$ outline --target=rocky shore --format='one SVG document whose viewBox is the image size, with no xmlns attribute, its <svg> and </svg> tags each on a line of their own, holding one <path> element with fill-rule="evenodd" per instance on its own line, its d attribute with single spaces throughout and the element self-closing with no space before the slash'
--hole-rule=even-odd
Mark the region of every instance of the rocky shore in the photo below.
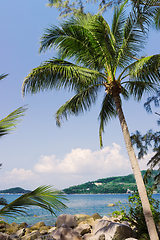
<svg viewBox="0 0 160 240">
<path fill-rule="evenodd" d="M 102 218 L 97 212 L 91 216 L 83 214 L 70 215 L 64 214 L 60 215 L 57 219 L 55 226 L 46 226 L 43 222 L 39 222 L 30 227 L 25 222 L 18 224 L 14 222 L 10 225 L 6 223 L 0 222 L 0 240 L 35 240 L 33 239 L 42 240 L 91 240 L 131 240 L 136 239 L 136 230 L 131 228 L 128 222 L 120 222 L 118 218 L 110 218 L 105 216 Z"/>
</svg>

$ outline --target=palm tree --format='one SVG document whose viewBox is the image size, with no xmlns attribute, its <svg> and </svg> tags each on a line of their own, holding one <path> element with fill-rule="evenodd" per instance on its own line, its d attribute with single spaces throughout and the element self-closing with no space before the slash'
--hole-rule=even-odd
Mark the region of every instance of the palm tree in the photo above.
<svg viewBox="0 0 160 240">
<path fill-rule="evenodd" d="M 28 215 L 27 210 L 29 206 L 37 206 L 42 208 L 48 211 L 56 216 L 56 211 L 63 211 L 61 210 L 68 207 L 60 200 L 67 200 L 67 198 L 61 193 L 53 189 L 52 186 L 41 186 L 30 192 L 24 194 L 12 202 L 8 204 L 7 203 L 4 199 L 0 199 L 0 205 L 6 205 L 1 209 L 0 210 L 0 217 L 12 217 L 16 218 L 19 214 L 23 216 Z"/>
<path fill-rule="evenodd" d="M 60 126 L 62 118 L 66 119 L 70 115 L 76 115 L 90 109 L 92 104 L 96 101 L 98 95 L 101 89 L 105 87 L 105 92 L 99 116 L 100 125 L 99 130 L 100 144 L 102 148 L 102 135 L 105 126 L 111 118 L 117 117 L 118 115 L 131 164 L 135 177 L 142 204 L 148 230 L 151 239 L 158 240 L 158 237 L 142 177 L 130 138 L 129 132 L 122 109 L 121 97 L 128 100 L 131 95 L 137 100 L 141 100 L 143 93 L 154 91 L 159 80 L 160 55 L 155 55 L 139 58 L 139 53 L 144 49 L 147 33 L 148 25 L 154 14 L 154 10 L 148 11 L 147 5 L 140 13 L 132 10 L 126 18 L 126 2 L 115 8 L 111 28 L 101 15 L 93 15 L 89 14 L 75 17 L 61 23 L 60 27 L 54 26 L 46 30 L 41 40 L 40 52 L 44 51 L 53 47 L 57 49 L 59 56 L 43 63 L 38 67 L 33 69 L 25 79 L 22 88 L 23 95 L 29 93 L 33 94 L 46 89 L 68 89 L 75 92 L 74 96 L 58 109 L 56 113 L 56 123 Z M 67 61 L 71 58 L 71 62 Z"/>
</svg>

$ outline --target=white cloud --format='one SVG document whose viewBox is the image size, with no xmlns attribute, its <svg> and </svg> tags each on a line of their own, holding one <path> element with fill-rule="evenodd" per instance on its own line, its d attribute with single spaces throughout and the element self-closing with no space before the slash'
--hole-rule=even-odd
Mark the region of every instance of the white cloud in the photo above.
<svg viewBox="0 0 160 240">
<path fill-rule="evenodd" d="M 20 169 L 14 168 L 11 172 L 7 171 L 8 172 L 5 172 L 4 176 L 2 176 L 0 177 L 0 181 L 1 181 L 7 186 L 8 183 L 10 187 L 12 187 L 22 185 L 24 186 L 25 185 L 33 183 L 35 181 L 39 182 L 38 181 L 40 180 L 38 175 L 34 173 L 30 170 Z"/>
<path fill-rule="evenodd" d="M 90 149 L 72 149 L 70 153 L 66 154 L 63 159 L 58 159 L 55 155 L 49 156 L 41 156 L 38 162 L 34 167 L 34 171 L 30 170 L 20 169 L 15 168 L 11 171 L 4 172 L 4 174 L 0 175 L 0 189 L 4 189 L 19 186 L 26 189 L 33 189 L 41 185 L 54 185 L 54 188 L 61 189 L 75 185 L 84 183 L 90 181 L 96 180 L 100 178 L 105 178 L 114 176 L 127 175 L 133 172 L 132 171 L 129 159 L 122 155 L 120 146 L 114 143 L 111 147 L 106 147 L 100 150 L 92 152 Z M 140 169 L 143 170 L 147 169 L 146 164 L 153 154 L 149 154 L 139 161 Z"/>
<path fill-rule="evenodd" d="M 91 175 L 108 176 L 113 176 L 118 174 L 121 175 L 131 171 L 129 160 L 123 156 L 120 152 L 121 148 L 120 146 L 114 143 L 112 147 L 106 147 L 100 150 L 93 152 L 89 149 L 79 149 L 81 148 L 74 149 L 69 153 L 65 155 L 64 159 L 61 160 L 56 158 L 55 155 L 49 156 L 41 156 L 38 163 L 34 167 L 35 171 L 41 173 L 49 173 L 77 175 Z"/>
</svg>

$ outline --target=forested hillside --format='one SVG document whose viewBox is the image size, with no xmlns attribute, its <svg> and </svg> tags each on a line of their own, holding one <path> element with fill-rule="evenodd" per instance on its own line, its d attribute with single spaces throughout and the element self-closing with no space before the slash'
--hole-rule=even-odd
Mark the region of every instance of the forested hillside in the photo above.
<svg viewBox="0 0 160 240">
<path fill-rule="evenodd" d="M 23 194 L 31 191 L 27 190 L 23 190 L 25 189 L 18 187 L 14 187 L 16 188 L 12 188 L 4 190 L 0 190 L 0 193 L 5 193 L 18 194 L 18 193 Z"/>
<path fill-rule="evenodd" d="M 99 179 L 95 181 L 88 182 L 83 184 L 74 186 L 64 189 L 63 190 L 64 193 L 69 194 L 91 194 L 118 193 L 125 193 L 133 191 L 135 191 L 137 187 L 136 188 L 136 184 L 135 179 L 133 174 L 132 174 L 125 176 L 111 177 L 107 178 Z M 156 172 L 155 170 L 153 176 L 148 182 L 148 186 L 152 186 L 154 182 L 153 178 Z M 146 171 L 142 171 L 142 175 L 144 175 Z"/>
</svg>

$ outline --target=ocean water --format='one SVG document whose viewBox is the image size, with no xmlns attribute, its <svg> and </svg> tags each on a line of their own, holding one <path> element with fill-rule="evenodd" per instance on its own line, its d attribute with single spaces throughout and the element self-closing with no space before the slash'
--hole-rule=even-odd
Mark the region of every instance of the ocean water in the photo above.
<svg viewBox="0 0 160 240">
<path fill-rule="evenodd" d="M 99 213 L 102 217 L 105 216 L 109 216 L 113 211 L 118 210 L 119 210 L 119 206 L 109 207 L 108 208 L 108 204 L 113 203 L 117 203 L 115 202 L 121 201 L 122 205 L 128 209 L 128 204 L 127 202 L 129 194 L 89 194 L 87 195 L 66 195 L 68 201 L 64 201 L 68 208 L 63 210 L 63 212 L 57 212 L 57 216 L 63 213 L 75 215 L 73 214 L 85 214 L 92 215 L 95 213 Z M 57 218 L 57 217 L 53 216 L 48 212 L 40 208 L 32 206 L 28 208 L 27 212 L 29 216 L 22 217 L 22 216 L 17 217 L 17 219 L 6 217 L 5 218 L 8 222 L 9 223 L 16 222 L 18 223 L 25 222 L 29 225 L 32 225 L 37 222 L 42 221 L 47 225 L 55 226 L 54 225 Z M 6 199 L 9 204 L 11 202 L 20 196 L 21 195 L 15 194 L 0 194 L 0 198 L 1 197 L 7 198 Z M 154 194 L 153 196 L 154 198 L 159 200 L 160 202 L 160 194 Z"/>
</svg>

